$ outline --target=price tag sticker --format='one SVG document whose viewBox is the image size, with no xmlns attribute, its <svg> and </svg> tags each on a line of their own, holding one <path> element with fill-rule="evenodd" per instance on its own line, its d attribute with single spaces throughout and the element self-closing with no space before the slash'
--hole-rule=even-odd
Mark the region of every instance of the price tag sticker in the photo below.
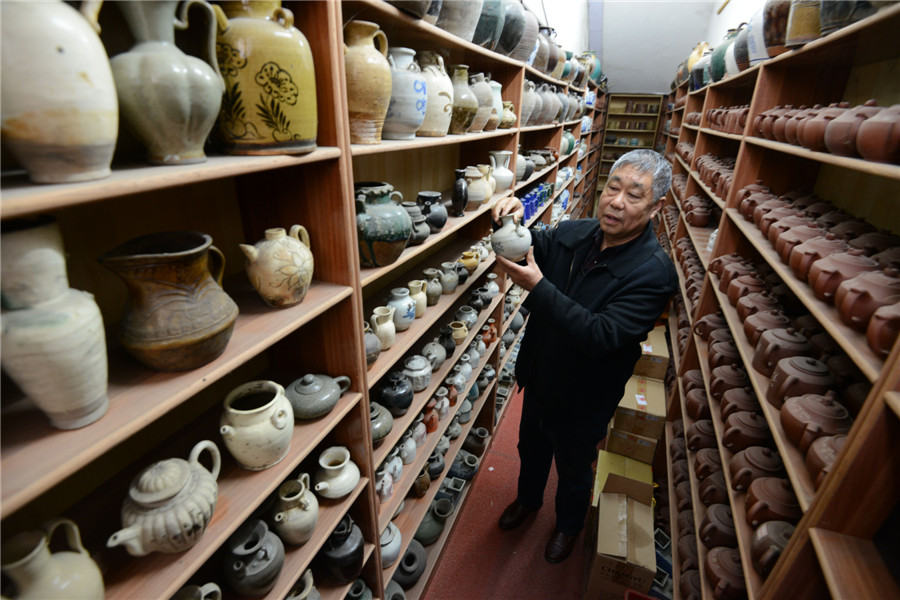
<svg viewBox="0 0 900 600">
<path fill-rule="evenodd" d="M 646 410 L 647 404 L 647 402 L 644 394 L 635 394 L 636 403 L 642 410 Z"/>
<path fill-rule="evenodd" d="M 643 354 L 652 354 L 653 351 L 652 344 L 645 342 L 641 344 Z"/>
</svg>

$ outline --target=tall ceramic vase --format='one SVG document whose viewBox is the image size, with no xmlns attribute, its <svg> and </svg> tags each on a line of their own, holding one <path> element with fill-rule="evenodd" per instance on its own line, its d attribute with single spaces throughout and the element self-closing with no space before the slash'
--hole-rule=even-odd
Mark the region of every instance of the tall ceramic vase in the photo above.
<svg viewBox="0 0 900 600">
<path fill-rule="evenodd" d="M 392 87 L 391 98 L 383 129 L 383 139 L 415 139 L 417 130 L 422 126 L 426 115 L 428 95 L 426 81 L 415 59 L 416 52 L 409 48 L 393 47 L 388 50 L 388 59 L 392 66 Z"/>
<path fill-rule="evenodd" d="M 344 30 L 345 43 L 344 48 L 351 143 L 366 144 L 376 144 L 381 142 L 384 122 L 390 102 L 392 90 L 392 80 L 391 67 L 387 60 L 388 43 L 385 33 L 373 22 L 352 20 L 346 24 Z M 378 45 L 377 49 L 375 43 L 377 39 Z"/>
<path fill-rule="evenodd" d="M 224 85 L 215 60 L 214 47 L 216 21 L 211 17 L 206 59 L 209 63 L 184 53 L 175 45 L 175 29 L 188 29 L 187 10 L 195 3 L 204 7 L 213 15 L 213 9 L 204 0 L 192 0 L 181 5 L 180 18 L 175 16 L 177 0 L 157 1 L 136 0 L 116 3 L 123 14 L 135 39 L 135 44 L 129 51 L 113 57 L 111 63 L 123 120 L 147 149 L 149 163 L 163 165 L 205 162 L 204 144 L 214 124 L 221 105 Z"/>
<path fill-rule="evenodd" d="M 420 51 L 418 54 L 419 62 L 425 82 L 427 93 L 426 113 L 422 125 L 416 132 L 416 136 L 429 137 L 442 137 L 448 134 L 452 116 L 454 95 L 453 84 L 445 68 L 442 56 L 435 51 Z"/>
<path fill-rule="evenodd" d="M 474 118 L 467 132 L 477 133 L 483 131 L 486 124 L 491 115 L 493 104 L 493 97 L 490 85 L 487 81 L 483 73 L 475 73 L 469 79 L 469 87 L 475 95 L 478 103 L 478 107 Z"/>
<path fill-rule="evenodd" d="M 468 65 L 452 65 L 453 99 L 453 110 L 449 133 L 459 135 L 467 133 L 473 123 L 479 107 L 479 101 L 468 84 Z"/>
<path fill-rule="evenodd" d="M 93 296 L 89 293 L 69 288 L 61 235 L 56 222 L 48 218 L 4 222 L 2 237 L 2 270 L 0 274 L 3 305 L 6 310 L 2 313 L 2 365 L 4 370 L 30 399 L 47 415 L 53 426 L 62 429 L 81 428 L 101 418 L 108 409 L 107 358 L 103 320 Z"/>
<path fill-rule="evenodd" d="M 483 0 L 445 0 L 442 4 L 440 13 L 436 25 L 440 28 L 453 34 L 468 42 L 472 41 L 482 10 Z"/>
<path fill-rule="evenodd" d="M 496 182 L 496 193 L 500 193 L 504 192 L 509 188 L 513 181 L 514 175 L 508 167 L 512 154 L 510 151 L 490 151 L 490 159 L 493 170 L 493 176 Z"/>
<path fill-rule="evenodd" d="M 0 109 L 2 113 L 2 135 L 4 147 L 27 170 L 31 180 L 40 183 L 56 183 L 92 180 L 108 176 L 118 133 L 118 104 L 108 56 L 96 32 L 99 2 L 82 2 L 82 15 L 62 1 L 44 2 L 0 2 L 0 50 L 3 84 L 0 88 Z"/>
<path fill-rule="evenodd" d="M 216 7 L 221 23 L 227 23 L 227 27 L 220 26 L 216 45 L 218 64 L 225 82 L 225 91 L 218 123 L 225 148 L 229 153 L 244 155 L 299 154 L 311 152 L 316 148 L 317 132 L 317 105 L 314 61 L 308 40 L 300 30 L 293 26 L 294 18 L 292 11 L 281 7 L 280 0 L 255 1 L 251 2 L 226 0 Z"/>
</svg>

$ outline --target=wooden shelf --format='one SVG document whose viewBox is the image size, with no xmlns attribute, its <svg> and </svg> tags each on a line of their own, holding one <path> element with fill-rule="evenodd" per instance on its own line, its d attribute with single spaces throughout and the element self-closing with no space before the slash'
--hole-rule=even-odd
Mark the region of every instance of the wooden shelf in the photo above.
<svg viewBox="0 0 900 600">
<path fill-rule="evenodd" d="M 734 134 L 723 132 L 709 128 L 700 128 L 699 131 L 705 134 L 732 140 L 740 141 L 743 139 L 743 135 Z"/>
<path fill-rule="evenodd" d="M 546 175 L 557 166 L 557 163 L 552 163 L 539 171 L 537 170 L 526 180 L 515 184 L 514 190 L 518 191 L 534 183 Z"/>
<path fill-rule="evenodd" d="M 822 163 L 836 166 L 860 172 L 900 181 L 900 165 L 874 162 L 859 158 L 845 157 L 823 152 L 816 152 L 803 147 L 745 135 L 742 139 L 748 144 Z"/>
<path fill-rule="evenodd" d="M 834 598 L 900 598 L 900 588 L 897 584 L 893 574 L 885 564 L 872 541 L 816 527 L 810 527 L 809 534 L 829 590 Z"/>
<path fill-rule="evenodd" d="M 711 259 L 711 253 L 707 248 L 710 236 L 714 230 L 707 228 L 694 227 L 688 224 L 684 218 L 684 213 L 680 213 L 688 234 L 700 259 L 704 269 L 708 269 L 708 266 Z"/>
<path fill-rule="evenodd" d="M 419 137 L 409 140 L 384 140 L 379 144 L 351 144 L 351 150 L 352 156 L 358 156 L 400 151 L 417 150 L 425 148 L 458 144 L 510 135 L 514 135 L 518 131 L 515 127 L 506 129 L 497 129 L 493 131 L 461 134 L 462 135 L 449 134 L 443 137 Z"/>
</svg>

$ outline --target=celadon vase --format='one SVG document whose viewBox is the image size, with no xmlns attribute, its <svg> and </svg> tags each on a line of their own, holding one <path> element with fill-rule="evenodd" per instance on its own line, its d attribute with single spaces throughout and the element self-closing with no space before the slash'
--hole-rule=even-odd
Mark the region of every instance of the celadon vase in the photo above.
<svg viewBox="0 0 900 600">
<path fill-rule="evenodd" d="M 278 489 L 278 498 L 272 512 L 273 528 L 283 541 L 292 545 L 301 545 L 308 541 L 312 535 L 317 522 L 319 505 L 317 500 L 310 487 L 310 478 L 308 473 L 301 473 L 298 478 L 285 481 Z"/>
<path fill-rule="evenodd" d="M 379 29 L 378 24 L 366 21 L 351 20 L 344 27 L 344 54 L 351 144 L 377 144 L 381 142 L 384 122 L 390 102 L 392 91 L 392 76 L 390 64 L 387 59 L 388 43 L 385 33 Z"/>
<path fill-rule="evenodd" d="M 265 231 L 265 238 L 254 245 L 243 244 L 239 245 L 245 256 L 245 269 L 249 279 L 265 303 L 276 308 L 292 306 L 301 302 L 304 298 L 310 286 L 314 269 L 314 261 L 310 246 L 310 240 L 306 228 L 301 225 L 296 224 L 291 227 L 289 235 L 284 228 L 270 228 Z"/>
<path fill-rule="evenodd" d="M 108 177 L 118 134 L 119 112 L 115 86 L 106 51 L 98 35 L 97 15 L 101 2 L 81 2 L 82 14 L 62 1 L 39 2 L 1 2 L 0 8 L 0 55 L 3 84 L 0 90 L 3 147 L 26 169 L 31 180 L 38 183 L 57 183 L 93 180 Z"/>
<path fill-rule="evenodd" d="M 453 98 L 453 110 L 449 133 L 458 135 L 465 134 L 471 127 L 479 108 L 478 99 L 468 84 L 468 65 L 457 64 L 452 66 Z"/>
<path fill-rule="evenodd" d="M 75 523 L 67 519 L 57 519 L 43 524 L 42 530 L 26 531 L 16 535 L 2 545 L 2 572 L 14 582 L 17 593 L 16 598 L 26 600 L 69 599 L 102 600 L 105 594 L 103 578 L 99 568 L 81 542 L 79 529 Z M 49 544 L 59 526 L 64 528 L 69 549 L 50 553 Z"/>
<path fill-rule="evenodd" d="M 397 260 L 405 248 L 412 233 L 412 221 L 408 213 L 401 206 L 402 194 L 386 182 L 359 182 L 354 184 L 356 199 L 356 220 L 361 266 L 366 267 L 379 267 L 391 264 Z"/>
<path fill-rule="evenodd" d="M 232 154 L 247 155 L 298 154 L 312 152 L 316 147 L 318 121 L 315 70 L 310 44 L 304 34 L 294 26 L 294 14 L 281 6 L 281 0 L 245 1 L 224 0 L 216 8 L 220 18 L 216 48 L 216 56 L 226 87 L 218 123 L 225 150 Z"/>
<path fill-rule="evenodd" d="M 219 112 L 225 87 L 215 59 L 214 45 L 217 22 L 212 7 L 203 0 L 193 0 L 181 4 L 179 17 L 174 16 L 179 3 L 175 0 L 156 1 L 134 0 L 115 3 L 122 12 L 135 40 L 135 45 L 128 51 L 110 59 L 123 121 L 147 149 L 149 163 L 159 165 L 186 164 L 206 161 L 204 145 Z M 175 29 L 188 29 L 187 12 L 195 3 L 203 7 L 210 13 L 206 61 L 186 54 L 175 45 Z"/>
<path fill-rule="evenodd" d="M 512 185 L 514 177 L 513 173 L 508 167 L 512 152 L 496 150 L 489 152 L 491 164 L 493 168 L 493 176 L 496 182 L 496 193 L 503 193 Z"/>
<path fill-rule="evenodd" d="M 417 130 L 422 126 L 426 115 L 428 95 L 426 81 L 415 58 L 416 52 L 410 48 L 392 47 L 388 51 L 388 60 L 392 67 L 392 86 L 391 97 L 382 133 L 383 139 L 415 139 Z"/>
<path fill-rule="evenodd" d="M 427 93 L 426 112 L 422 125 L 416 131 L 416 136 L 427 137 L 445 137 L 449 131 L 453 110 L 454 91 L 452 82 L 445 68 L 442 56 L 434 51 L 419 51 L 418 57 L 422 75 L 424 79 Z"/>
</svg>

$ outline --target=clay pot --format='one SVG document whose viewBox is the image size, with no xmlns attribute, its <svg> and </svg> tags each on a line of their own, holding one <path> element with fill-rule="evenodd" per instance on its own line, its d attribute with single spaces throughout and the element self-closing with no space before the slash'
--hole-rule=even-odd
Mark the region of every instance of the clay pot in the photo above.
<svg viewBox="0 0 900 600">
<path fill-rule="evenodd" d="M 827 233 L 823 236 L 813 237 L 796 245 L 791 249 L 788 262 L 795 276 L 802 281 L 807 281 L 812 264 L 816 261 L 829 255 L 845 251 L 849 248 L 848 243 L 831 233 Z"/>
<path fill-rule="evenodd" d="M 779 198 L 771 198 L 771 199 L 761 201 L 753 208 L 752 219 L 757 228 L 763 216 L 772 210 L 779 208 L 790 207 L 790 202 Z"/>
<path fill-rule="evenodd" d="M 785 329 L 774 329 L 765 331 L 761 334 L 756 346 L 752 362 L 753 369 L 769 378 L 772 374 L 776 365 L 781 359 L 794 356 L 808 356 L 812 351 L 812 346 L 806 338 L 792 328 Z"/>
<path fill-rule="evenodd" d="M 753 273 L 737 276 L 730 281 L 726 293 L 732 305 L 735 305 L 740 298 L 748 294 L 762 292 L 767 290 L 767 285 L 760 275 Z"/>
<path fill-rule="evenodd" d="M 715 504 L 728 504 L 729 498 L 723 471 L 719 471 L 708 476 L 701 483 L 698 489 L 699 496 L 704 505 L 708 507 Z"/>
<path fill-rule="evenodd" d="M 857 132 L 856 142 L 858 153 L 868 160 L 880 162 L 900 163 L 900 104 L 894 104 L 861 123 Z"/>
<path fill-rule="evenodd" d="M 738 210 L 747 221 L 753 221 L 753 214 L 757 209 L 755 208 L 764 202 L 777 199 L 775 195 L 768 191 L 759 191 L 744 197 L 738 202 Z"/>
<path fill-rule="evenodd" d="M 761 291 L 759 292 L 751 292 L 739 298 L 735 305 L 738 314 L 741 320 L 745 320 L 750 316 L 758 312 L 776 310 L 780 311 L 782 308 L 778 300 L 774 295 L 767 291 Z"/>
<path fill-rule="evenodd" d="M 829 392 L 824 395 L 814 394 L 807 394 L 786 399 L 780 411 L 780 418 L 786 437 L 800 448 L 801 452 L 806 453 L 811 443 L 818 437 L 849 433 L 853 421 L 845 407 L 836 401 L 833 392 Z"/>
<path fill-rule="evenodd" d="M 316 555 L 315 560 L 317 564 L 331 579 L 340 584 L 349 584 L 359 576 L 363 566 L 365 540 L 361 530 L 348 513 L 340 521 Z"/>
<path fill-rule="evenodd" d="M 819 152 L 826 152 L 828 149 L 825 143 L 825 134 L 829 123 L 840 116 L 845 112 L 851 108 L 849 102 L 842 102 L 840 103 L 832 103 L 827 107 L 820 109 L 815 117 L 807 120 L 799 138 L 800 144 L 811 150 Z"/>
<path fill-rule="evenodd" d="M 900 237 L 884 231 L 867 232 L 850 240 L 849 243 L 850 247 L 862 250 L 867 256 L 873 256 L 890 249 L 900 247 Z"/>
<path fill-rule="evenodd" d="M 751 559 L 756 570 L 764 579 L 774 566 L 790 539 L 795 529 L 792 524 L 782 521 L 769 521 L 759 526 L 753 533 L 751 541 Z"/>
<path fill-rule="evenodd" d="M 825 302 L 832 303 L 834 299 L 834 294 L 841 283 L 862 273 L 878 269 L 878 263 L 872 259 L 863 255 L 861 250 L 852 249 L 845 252 L 837 252 L 826 256 L 812 263 L 808 276 L 808 281 L 816 297 Z"/>
<path fill-rule="evenodd" d="M 820 207 L 818 204 L 805 209 L 806 214 L 816 219 L 817 224 L 821 225 L 828 230 L 842 222 L 853 219 L 853 215 L 829 205 Z"/>
<path fill-rule="evenodd" d="M 686 431 L 687 446 L 690 450 L 695 452 L 703 448 L 717 448 L 717 442 L 716 434 L 711 420 L 707 419 L 702 419 L 695 422 L 688 427 Z"/>
<path fill-rule="evenodd" d="M 824 142 L 829 151 L 839 156 L 858 156 L 856 141 L 859 128 L 864 121 L 875 116 L 882 111 L 883 107 L 878 107 L 875 100 L 871 99 L 862 104 L 846 111 L 829 123 L 825 131 Z"/>
<path fill-rule="evenodd" d="M 796 145 L 802 145 L 803 136 L 805 135 L 805 129 L 810 120 L 816 117 L 823 106 L 816 103 L 813 107 L 802 111 L 796 115 L 786 126 L 785 134 L 787 142 Z"/>
<path fill-rule="evenodd" d="M 851 279 L 847 279 L 840 283 L 835 293 L 835 304 L 842 321 L 847 325 L 862 332 L 866 330 L 873 313 L 879 308 L 900 302 L 900 278 L 896 269 L 888 269 L 884 271 L 874 271 L 861 273 Z"/>
<path fill-rule="evenodd" d="M 790 325 L 790 319 L 778 310 L 767 310 L 753 313 L 744 320 L 743 326 L 743 330 L 751 346 L 756 346 L 761 335 L 768 330 L 788 328 Z"/>
<path fill-rule="evenodd" d="M 685 402 L 686 412 L 695 420 L 709 419 L 710 413 L 708 400 L 705 388 L 694 388 L 685 394 Z"/>
<path fill-rule="evenodd" d="M 679 460 L 673 460 L 672 466 L 673 472 L 673 485 L 677 486 L 679 484 L 683 482 L 689 481 L 689 469 L 686 458 Z"/>
<path fill-rule="evenodd" d="M 717 547 L 712 549 L 707 553 L 705 563 L 706 573 L 713 590 L 713 597 L 719 600 L 737 600 L 746 596 L 746 587 L 740 554 L 735 548 Z"/>
<path fill-rule="evenodd" d="M 749 486 L 746 499 L 747 512 L 746 517 L 747 523 L 752 527 L 756 527 L 762 523 L 777 520 L 796 523 L 803 514 L 789 480 L 776 477 L 762 477 L 754 480 Z"/>
<path fill-rule="evenodd" d="M 699 480 L 703 480 L 715 473 L 722 471 L 721 457 L 717 446 L 702 448 L 696 452 L 694 468 L 695 474 Z"/>
<path fill-rule="evenodd" d="M 722 292 L 727 294 L 728 288 L 732 280 L 743 275 L 752 275 L 756 272 L 754 267 L 747 263 L 737 262 L 733 262 L 724 266 L 722 270 L 722 275 L 719 284 L 719 290 Z"/>
<path fill-rule="evenodd" d="M 724 422 L 732 413 L 743 411 L 747 411 L 760 413 L 761 409 L 758 399 L 750 387 L 745 387 L 741 388 L 733 388 L 726 391 L 723 395 L 721 401 L 721 418 Z"/>
<path fill-rule="evenodd" d="M 768 424 L 763 416 L 755 412 L 739 411 L 730 415 L 726 420 L 722 440 L 722 444 L 734 452 L 738 452 L 752 446 L 771 446 L 773 442 Z"/>
<path fill-rule="evenodd" d="M 392 89 L 392 76 L 391 67 L 387 59 L 388 45 L 386 36 L 376 23 L 358 20 L 351 20 L 344 27 L 345 52 L 344 57 L 346 71 L 350 141 L 355 144 L 381 144 L 383 126 L 390 102 Z"/>
<path fill-rule="evenodd" d="M 835 380 L 825 364 L 813 358 L 800 356 L 795 356 L 782 359 L 777 363 L 766 392 L 766 399 L 777 408 L 781 407 L 785 399 L 809 393 L 818 394 L 824 394 L 834 386 Z"/>
<path fill-rule="evenodd" d="M 696 536 L 679 536 L 677 544 L 679 558 L 682 576 L 682 589 L 684 586 L 684 572 L 692 572 L 698 575 L 697 548 Z M 696 583 L 698 591 L 694 597 L 699 600 L 700 596 L 699 587 L 700 583 L 698 579 Z M 685 592 L 682 590 L 682 598 L 686 597 Z"/>
<path fill-rule="evenodd" d="M 737 540 L 735 526 L 730 506 L 728 503 L 712 504 L 706 511 L 697 533 L 700 539 L 707 548 L 725 547 L 732 548 L 737 547 Z"/>
<path fill-rule="evenodd" d="M 740 364 L 741 361 L 739 352 L 734 342 L 730 341 L 718 341 L 709 345 L 709 356 L 708 358 L 710 370 L 723 365 Z"/>
<path fill-rule="evenodd" d="M 714 368 L 711 373 L 710 394 L 717 400 L 721 399 L 723 393 L 729 389 L 738 387 L 741 388 L 749 385 L 750 383 L 746 373 L 742 367 L 735 365 L 728 365 Z"/>
<path fill-rule="evenodd" d="M 732 488 L 737 491 L 743 491 L 749 488 L 752 481 L 760 477 L 773 477 L 783 475 L 784 464 L 778 452 L 768 447 L 760 446 L 750 446 L 734 454 L 729 463 L 729 469 L 731 476 Z"/>
<path fill-rule="evenodd" d="M 705 385 L 702 373 L 699 369 L 692 369 L 684 373 L 682 377 L 682 385 L 686 393 L 693 389 L 698 388 L 704 389 Z"/>
<path fill-rule="evenodd" d="M 871 317 L 866 331 L 866 335 L 869 346 L 877 355 L 886 358 L 890 353 L 900 332 L 900 302 L 894 304 L 882 306 L 875 310 Z"/>
<path fill-rule="evenodd" d="M 817 439 L 811 443 L 806 454 L 805 462 L 807 470 L 814 483 L 816 490 L 820 487 L 831 468 L 837 459 L 838 455 L 846 440 L 846 435 L 841 434 L 832 436 L 824 436 Z"/>
</svg>

